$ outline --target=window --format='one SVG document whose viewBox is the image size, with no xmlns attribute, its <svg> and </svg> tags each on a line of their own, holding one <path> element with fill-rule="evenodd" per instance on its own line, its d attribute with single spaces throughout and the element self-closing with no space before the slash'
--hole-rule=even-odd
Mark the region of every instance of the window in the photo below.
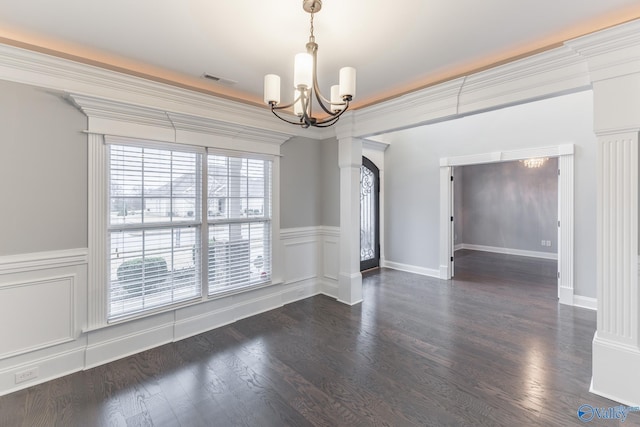
<svg viewBox="0 0 640 427">
<path fill-rule="evenodd" d="M 109 209 L 107 227 L 109 255 L 108 260 L 108 298 L 107 319 L 112 320 L 193 300 L 227 291 L 270 282 L 271 276 L 271 161 L 265 159 L 229 156 L 213 152 L 208 154 L 204 149 L 156 144 L 114 144 L 108 144 L 108 161 Z"/>
<path fill-rule="evenodd" d="M 271 229 L 271 162 L 265 160 L 208 155 L 208 222 L 209 226 L 208 239 L 208 281 L 210 294 L 252 284 L 267 282 L 271 277 L 271 247 L 270 243 Z"/>
<path fill-rule="evenodd" d="M 108 238 L 110 250 L 109 263 L 110 278 L 108 315 L 110 319 L 198 297 L 202 294 L 199 276 L 200 263 L 195 254 L 200 245 L 201 231 L 201 154 L 196 152 L 184 152 L 139 146 L 109 145 L 109 201 Z"/>
</svg>

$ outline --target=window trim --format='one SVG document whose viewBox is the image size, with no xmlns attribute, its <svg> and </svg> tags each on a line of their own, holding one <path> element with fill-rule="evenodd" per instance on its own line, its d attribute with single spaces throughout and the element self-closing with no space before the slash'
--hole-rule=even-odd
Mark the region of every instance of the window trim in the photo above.
<svg viewBox="0 0 640 427">
<path fill-rule="evenodd" d="M 89 207 L 88 232 L 89 259 L 88 270 L 89 282 L 87 292 L 87 320 L 83 332 L 92 331 L 138 319 L 173 311 L 233 295 L 282 284 L 281 271 L 281 252 L 279 246 L 280 232 L 279 209 L 279 174 L 280 156 L 274 152 L 279 152 L 279 147 L 284 140 L 280 141 L 276 151 L 270 135 L 264 140 L 244 140 L 241 146 L 255 148 L 256 151 L 231 150 L 227 148 L 218 148 L 211 146 L 211 134 L 205 144 L 196 145 L 174 142 L 161 141 L 145 138 L 116 136 L 103 133 L 87 132 L 88 136 Z M 109 197 L 108 186 L 108 156 L 107 143 L 123 143 L 123 141 L 152 146 L 156 148 L 161 146 L 180 151 L 198 151 L 207 153 L 254 159 L 267 160 L 271 162 L 271 213 L 270 228 L 271 258 L 271 281 L 209 294 L 208 283 L 203 285 L 202 296 L 194 300 L 188 300 L 138 313 L 109 320 L 107 307 L 109 287 L 107 272 L 107 257 L 109 253 L 107 234 Z M 202 230 L 209 226 L 204 215 L 203 217 Z M 206 180 L 203 180 L 202 191 L 206 191 Z M 206 205 L 202 203 L 203 215 Z"/>
</svg>

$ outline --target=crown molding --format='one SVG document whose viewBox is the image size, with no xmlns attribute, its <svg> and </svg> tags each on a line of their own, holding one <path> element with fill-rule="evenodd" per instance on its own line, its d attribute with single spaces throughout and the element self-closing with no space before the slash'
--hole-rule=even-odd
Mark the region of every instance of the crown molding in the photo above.
<svg viewBox="0 0 640 427">
<path fill-rule="evenodd" d="M 237 135 L 246 134 L 248 138 L 258 137 L 262 133 L 273 133 L 275 139 L 280 139 L 283 135 L 319 139 L 351 137 L 365 138 L 393 131 L 460 117 L 481 112 L 591 88 L 592 82 L 631 73 L 640 73 L 640 18 L 626 23 L 566 42 L 560 47 L 473 74 L 455 79 L 364 108 L 348 112 L 334 127 L 319 129 L 314 128 L 304 129 L 275 119 L 268 109 L 241 103 L 57 57 L 8 45 L 0 45 L 0 79 L 42 87 L 55 91 L 100 99 L 107 102 L 126 104 L 130 112 L 136 108 L 156 110 L 152 112 L 138 111 L 138 126 L 161 126 L 157 129 L 172 130 L 163 124 L 160 112 L 194 117 L 205 122 L 204 127 L 222 126 L 222 133 L 229 131 L 226 125 L 237 128 Z M 104 109 L 96 119 L 97 110 L 90 112 L 86 105 L 91 125 L 96 126 L 119 120 L 117 107 L 107 114 L 104 105 L 93 107 Z M 162 132 L 161 138 L 170 138 Z"/>
<path fill-rule="evenodd" d="M 640 72 L 640 18 L 623 24 L 566 42 L 565 45 L 584 58 L 588 63 L 592 81 L 597 81 L 634 73 Z"/>
<path fill-rule="evenodd" d="M 135 137 L 203 146 L 208 146 L 243 151 L 255 151 L 271 154 L 279 154 L 279 146 L 291 137 L 289 134 L 230 123 L 213 118 L 174 112 L 85 95 L 69 93 L 64 96 L 89 117 L 88 132 L 98 134 Z"/>
<path fill-rule="evenodd" d="M 263 108 L 189 90 L 106 69 L 13 46 L 0 44 L 0 79 L 40 87 L 59 93 L 72 93 L 77 97 L 83 97 L 103 100 L 102 105 L 96 105 L 93 113 L 97 114 L 99 108 L 101 118 L 107 118 L 107 110 L 111 102 L 112 111 L 110 119 L 117 120 L 118 109 L 114 106 L 119 103 L 126 105 L 129 112 L 136 108 L 170 112 L 215 120 L 220 122 L 238 126 L 244 130 L 252 128 L 259 132 L 269 131 L 290 136 L 302 136 L 315 139 L 322 139 L 322 134 L 289 125 L 274 118 L 268 108 Z M 148 118 L 153 123 L 156 119 L 152 112 Z M 139 109 L 138 119 L 145 115 Z M 87 113 L 91 106 L 87 105 Z"/>
<path fill-rule="evenodd" d="M 583 58 L 567 47 L 563 46 L 474 74 L 467 77 L 460 92 L 458 110 L 458 115 L 466 115 L 530 101 L 586 89 L 590 88 L 591 82 L 588 68 Z"/>
<path fill-rule="evenodd" d="M 621 75 L 640 72 L 640 19 L 626 23 L 566 42 L 563 46 L 418 91 L 357 111 L 353 136 L 368 137 L 383 133 L 440 121 L 583 90 L 590 90 L 594 81 Z"/>
<path fill-rule="evenodd" d="M 371 136 L 389 131 L 398 130 L 432 122 L 456 116 L 458 108 L 458 96 L 466 78 L 459 78 L 433 86 L 378 104 L 354 112 L 355 118 L 354 135 L 361 137 Z"/>
<path fill-rule="evenodd" d="M 356 135 L 366 138 L 380 133 L 441 121 L 571 92 L 589 89 L 591 84 L 588 68 L 584 59 L 569 48 L 563 46 L 490 69 L 424 89 L 356 112 Z"/>
</svg>

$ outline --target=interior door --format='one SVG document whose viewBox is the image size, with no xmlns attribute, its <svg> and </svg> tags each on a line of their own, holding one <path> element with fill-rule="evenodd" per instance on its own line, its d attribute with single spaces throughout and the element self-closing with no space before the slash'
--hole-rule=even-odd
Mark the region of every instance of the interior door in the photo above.
<svg viewBox="0 0 640 427">
<path fill-rule="evenodd" d="M 378 267 L 380 255 L 379 232 L 379 170 L 372 161 L 363 156 L 363 162 L 361 168 L 360 220 L 361 254 L 360 271 Z"/>
</svg>

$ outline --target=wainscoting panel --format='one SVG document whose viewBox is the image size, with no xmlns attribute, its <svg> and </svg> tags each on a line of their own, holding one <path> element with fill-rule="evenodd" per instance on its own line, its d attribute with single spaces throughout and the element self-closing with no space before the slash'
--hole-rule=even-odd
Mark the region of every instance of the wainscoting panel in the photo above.
<svg viewBox="0 0 640 427">
<path fill-rule="evenodd" d="M 316 238 L 300 240 L 298 239 L 293 239 L 283 242 L 284 248 L 284 258 L 285 262 L 284 275 L 284 279 L 285 283 L 295 283 L 314 278 L 318 276 L 318 242 Z"/>
<path fill-rule="evenodd" d="M 75 249 L 4 256 L 0 257 L 0 340 L 0 395 L 65 375 L 83 369 L 85 340 L 81 332 L 86 314 L 87 249 Z"/>
<path fill-rule="evenodd" d="M 338 282 L 339 244 L 339 228 L 335 227 L 325 227 L 323 242 L 323 261 L 324 278 Z"/>
<path fill-rule="evenodd" d="M 339 228 L 318 226 L 280 230 L 280 242 L 274 242 L 282 251 L 282 282 L 201 302 L 196 302 L 170 310 L 97 328 L 88 322 L 88 249 L 0 257 L 0 320 L 3 326 L 0 330 L 0 395 L 2 395 L 77 371 L 94 367 L 155 347 L 192 336 L 290 303 L 322 293 L 335 298 L 337 294 Z"/>
<path fill-rule="evenodd" d="M 74 293 L 75 276 L 52 277 L 42 280 L 4 284 L 0 285 L 0 324 L 4 326 L 0 330 L 0 358 L 5 358 L 74 340 L 75 317 L 74 312 Z"/>
<path fill-rule="evenodd" d="M 334 298 L 338 299 L 338 285 L 339 263 L 339 249 L 340 227 L 322 227 L 322 260 L 321 293 Z"/>
</svg>

